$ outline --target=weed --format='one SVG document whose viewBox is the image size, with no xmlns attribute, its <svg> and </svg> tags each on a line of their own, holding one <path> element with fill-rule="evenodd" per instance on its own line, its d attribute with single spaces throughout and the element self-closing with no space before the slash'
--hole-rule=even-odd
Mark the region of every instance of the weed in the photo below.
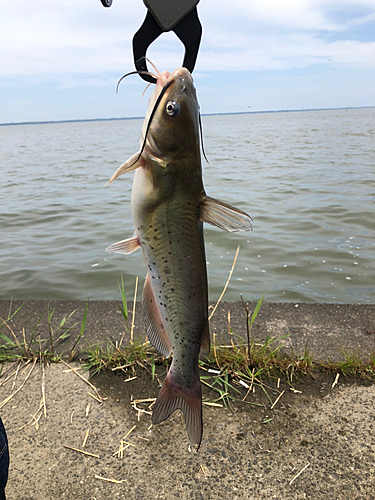
<svg viewBox="0 0 375 500">
<path fill-rule="evenodd" d="M 14 340 L 4 333 L 0 333 L 0 338 L 3 342 L 0 346 L 0 362 L 10 362 L 18 360 L 37 359 L 41 360 L 46 359 L 55 363 L 61 359 L 61 354 L 56 354 L 56 343 L 70 338 L 71 333 L 77 327 L 78 322 L 68 326 L 69 321 L 76 312 L 76 310 L 63 317 L 57 326 L 53 326 L 54 320 L 54 309 L 51 310 L 48 302 L 46 311 L 41 313 L 33 326 L 24 316 L 28 330 L 27 334 L 24 327 L 22 330 L 22 341 L 18 340 L 10 325 L 10 321 L 17 313 L 22 314 L 22 308 L 25 302 L 12 313 L 12 301 L 11 301 L 7 319 L 0 318 L 0 328 L 7 328 Z M 70 360 L 74 357 L 76 347 L 83 335 L 86 321 L 88 303 L 87 302 L 81 325 L 80 332 L 70 352 Z M 42 338 L 42 333 L 40 329 L 41 320 L 45 313 L 46 315 L 48 333 L 47 338 Z"/>
<path fill-rule="evenodd" d="M 113 343 L 109 340 L 103 344 L 97 344 L 89 347 L 87 351 L 87 359 L 85 362 L 85 367 L 92 375 L 98 373 L 103 369 L 112 369 L 130 370 L 134 373 L 137 366 L 144 368 L 154 377 L 155 375 L 155 365 L 163 362 L 164 358 L 158 354 L 152 347 L 149 342 L 142 342 L 138 340 L 131 342 L 127 345 L 121 348 Z"/>
<path fill-rule="evenodd" d="M 83 336 L 86 324 L 88 305 L 88 301 L 87 301 L 84 312 L 81 324 L 80 332 L 73 346 L 70 351 L 69 360 L 69 362 L 73 360 L 76 354 L 76 350 L 75 350 L 80 340 Z"/>
<path fill-rule="evenodd" d="M 230 407 L 241 395 L 241 386 L 250 391 L 256 385 L 260 386 L 270 400 L 265 381 L 283 376 L 292 388 L 298 378 L 303 375 L 314 376 L 314 372 L 321 370 L 369 379 L 375 379 L 375 353 L 371 354 L 369 361 L 363 361 L 359 353 L 347 350 L 343 351 L 343 360 L 339 362 L 319 363 L 314 361 L 306 343 L 302 355 L 296 356 L 293 350 L 288 354 L 283 346 L 283 341 L 287 336 L 278 338 L 268 335 L 262 343 L 256 343 L 251 333 L 263 301 L 263 295 L 251 314 L 248 306 L 241 298 L 246 314 L 247 337 L 245 341 L 230 329 L 230 345 L 217 345 L 214 334 L 211 352 L 208 357 L 199 361 L 199 366 L 204 373 L 201 378 L 202 383 L 210 387 L 218 396 L 212 401 Z M 41 313 L 33 324 L 25 319 L 28 331 L 22 330 L 22 340 L 18 339 L 9 323 L 16 314 L 22 314 L 23 303 L 13 312 L 11 303 L 6 319 L 0 318 L 0 363 L 22 359 L 60 361 L 61 356 L 55 352 L 58 342 L 69 338 L 78 328 L 78 335 L 69 352 L 70 361 L 76 356 L 77 346 L 84 336 L 88 310 L 87 301 L 81 322 L 72 323 L 76 310 L 65 316 L 56 325 L 54 309 L 48 304 L 46 311 Z M 138 366 L 146 370 L 153 379 L 158 379 L 156 366 L 169 363 L 148 343 L 132 337 L 133 325 L 130 331 L 128 309 L 125 293 L 123 276 L 119 285 L 121 300 L 117 305 L 123 317 L 125 329 L 130 335 L 130 343 L 122 346 L 125 330 L 119 342 L 114 343 L 108 340 L 101 344 L 89 345 L 86 351 L 85 368 L 94 374 L 103 369 L 122 370 L 131 370 L 133 375 Z M 47 331 L 43 333 L 40 322 L 44 313 L 47 317 Z"/>
</svg>

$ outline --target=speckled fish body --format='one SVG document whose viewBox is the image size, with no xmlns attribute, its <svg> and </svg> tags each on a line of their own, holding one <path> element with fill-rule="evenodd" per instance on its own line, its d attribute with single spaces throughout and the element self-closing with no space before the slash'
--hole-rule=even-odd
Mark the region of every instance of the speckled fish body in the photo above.
<svg viewBox="0 0 375 500">
<path fill-rule="evenodd" d="M 229 231 L 246 230 L 251 227 L 250 218 L 246 213 L 206 196 L 203 185 L 199 133 L 199 109 L 192 77 L 186 68 L 180 68 L 173 73 L 163 72 L 159 77 L 149 105 L 142 133 L 141 150 L 118 169 L 110 181 L 127 171 L 136 169 L 133 186 L 131 204 L 135 230 L 133 237 L 111 245 L 108 250 L 120 253 L 130 253 L 140 246 L 142 250 L 147 272 L 143 293 L 143 312 L 148 337 L 153 346 L 167 358 L 173 353 L 172 363 L 153 409 L 152 423 L 158 423 L 166 419 L 178 408 L 183 411 L 187 430 L 191 444 L 200 444 L 202 435 L 202 398 L 198 367 L 199 352 L 209 353 L 208 303 L 207 278 L 203 231 L 203 221 L 208 222 Z"/>
</svg>

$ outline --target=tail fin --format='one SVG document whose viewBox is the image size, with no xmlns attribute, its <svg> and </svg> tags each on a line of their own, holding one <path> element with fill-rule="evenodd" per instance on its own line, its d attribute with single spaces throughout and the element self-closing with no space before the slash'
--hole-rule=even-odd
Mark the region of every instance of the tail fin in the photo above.
<svg viewBox="0 0 375 500">
<path fill-rule="evenodd" d="M 162 422 L 168 418 L 176 409 L 181 409 L 184 415 L 186 428 L 191 444 L 200 446 L 203 431 L 202 410 L 202 394 L 198 371 L 197 374 L 197 380 L 191 388 L 182 386 L 174 381 L 170 370 L 165 379 L 153 409 L 152 420 L 152 424 L 157 424 Z"/>
</svg>

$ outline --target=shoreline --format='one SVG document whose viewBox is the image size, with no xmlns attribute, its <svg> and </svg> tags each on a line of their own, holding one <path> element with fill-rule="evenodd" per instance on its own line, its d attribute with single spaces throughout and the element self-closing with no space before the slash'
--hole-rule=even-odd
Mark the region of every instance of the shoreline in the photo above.
<svg viewBox="0 0 375 500">
<path fill-rule="evenodd" d="M 369 359 L 375 352 L 375 304 L 337 304 L 281 303 L 263 302 L 252 328 L 252 335 L 255 341 L 265 341 L 268 335 L 280 340 L 288 353 L 292 350 L 296 356 L 302 356 L 306 347 L 316 362 L 338 362 L 345 359 L 345 352 L 357 353 L 365 359 Z M 87 301 L 59 301 L 53 300 L 21 301 L 0 300 L 0 315 L 21 341 L 24 328 L 27 333 L 37 326 L 44 338 L 49 332 L 48 310 L 53 313 L 50 323 L 55 330 L 59 328 L 61 321 L 75 311 L 64 326 L 68 327 L 78 323 L 72 336 L 78 336 Z M 119 341 L 125 330 L 124 320 L 116 301 L 89 301 L 84 335 L 77 347 L 77 358 L 83 356 L 88 343 L 92 345 L 109 341 L 115 343 Z M 242 302 L 221 302 L 210 322 L 211 343 L 215 334 L 217 344 L 226 344 L 230 341 L 228 316 L 230 320 L 230 327 L 235 335 L 246 340 L 246 315 Z M 141 303 L 137 301 L 135 311 L 134 338 L 145 339 L 145 333 L 141 308 Z M 56 352 L 65 355 L 74 340 L 64 339 L 56 347 Z M 132 320 L 133 303 L 128 301 L 128 324 L 130 328 Z M 250 317 L 257 303 L 249 302 Z M 9 313 L 13 314 L 20 306 L 21 308 L 13 318 L 8 321 Z M 124 337 L 125 342 L 130 339 L 127 331 Z M 0 329 L 1 333 L 10 334 L 4 331 L 5 327 Z M 216 304 L 210 302 L 210 309 Z"/>
<path fill-rule="evenodd" d="M 163 423 L 151 426 L 151 407 L 159 392 L 158 380 L 145 371 L 103 370 L 89 379 L 89 374 L 79 362 L 42 363 L 35 357 L 23 363 L 8 363 L 3 372 L 1 414 L 8 434 L 11 463 L 6 493 L 10 499 L 47 500 L 54 498 L 137 500 L 141 498 L 196 500 L 231 500 L 267 498 L 291 499 L 372 498 L 374 483 L 375 446 L 371 439 L 375 385 L 332 373 L 315 372 L 313 377 L 293 376 L 292 370 L 287 378 L 270 378 L 265 385 L 255 377 L 250 391 L 238 385 L 232 388 L 237 399 L 232 402 L 233 408 L 226 407 L 212 385 L 202 383 L 204 431 L 199 453 L 191 453 L 181 412 L 176 412 Z M 263 303 L 253 327 L 254 338 L 263 337 L 271 328 L 275 335 L 291 330 L 290 340 L 295 352 L 307 342 L 312 350 L 318 349 L 322 358 L 329 359 L 329 352 L 349 343 L 362 349 L 374 347 L 375 334 L 365 332 L 375 324 L 375 305 L 306 304 Z M 86 340 L 106 340 L 108 335 L 117 340 L 123 331 L 122 315 L 114 301 L 89 302 L 85 332 Z M 38 322 L 44 339 L 48 339 L 47 301 L 29 301 L 8 323 L 21 340 L 23 326 L 32 327 Z M 211 325 L 211 333 L 225 340 L 229 310 L 233 329 L 245 332 L 245 316 L 242 304 L 226 302 L 219 305 Z M 65 324 L 78 321 L 78 334 L 86 303 L 77 301 L 51 301 L 49 312 L 53 311 L 52 323 L 56 333 L 62 317 L 77 309 L 76 313 Z M 135 325 L 144 334 L 140 303 L 136 303 Z M 10 301 L 1 300 L 0 317 L 7 319 Z M 21 305 L 22 301 L 13 301 L 12 312 Z M 10 337 L 11 333 L 4 327 L 0 331 Z M 252 314 L 255 303 L 248 305 Z M 161 376 L 164 366 L 157 366 Z"/>
<path fill-rule="evenodd" d="M 200 116 L 211 116 L 234 115 L 254 114 L 281 113 L 306 112 L 315 111 L 333 111 L 342 110 L 365 109 L 373 109 L 375 106 L 346 106 L 348 107 L 328 108 L 320 108 L 284 109 L 277 110 L 255 111 L 235 112 L 219 113 L 221 112 L 213 113 L 204 113 Z M 48 124 L 69 123 L 92 122 L 112 121 L 131 120 L 135 120 L 144 119 L 144 117 L 113 117 L 109 118 L 78 119 L 36 121 L 14 122 L 10 122 L 0 123 L 0 126 L 34 125 Z"/>
</svg>

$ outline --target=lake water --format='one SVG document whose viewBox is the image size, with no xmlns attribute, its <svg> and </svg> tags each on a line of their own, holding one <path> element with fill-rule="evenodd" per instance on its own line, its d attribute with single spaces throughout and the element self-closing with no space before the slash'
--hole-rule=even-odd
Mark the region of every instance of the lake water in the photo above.
<svg viewBox="0 0 375 500">
<path fill-rule="evenodd" d="M 224 300 L 239 300 L 241 293 L 245 300 L 257 300 L 264 292 L 268 301 L 330 302 L 347 303 L 375 303 L 375 108 L 363 109 L 210 116 L 202 117 L 205 150 L 210 163 L 204 163 L 204 183 L 208 194 L 245 210 L 253 217 L 253 231 L 249 233 L 226 233 L 205 224 L 205 235 L 211 300 L 217 299 L 228 277 L 237 245 L 241 247 L 237 263 Z M 105 253 L 108 244 L 133 235 L 130 202 L 133 174 L 124 175 L 108 187 L 103 186 L 118 166 L 138 149 L 142 119 L 129 120 L 8 126 L 0 126 L 0 299 L 112 299 L 119 296 L 117 284 L 122 273 L 130 299 L 136 275 L 143 281 L 145 270 L 140 251 L 128 256 Z"/>
</svg>

